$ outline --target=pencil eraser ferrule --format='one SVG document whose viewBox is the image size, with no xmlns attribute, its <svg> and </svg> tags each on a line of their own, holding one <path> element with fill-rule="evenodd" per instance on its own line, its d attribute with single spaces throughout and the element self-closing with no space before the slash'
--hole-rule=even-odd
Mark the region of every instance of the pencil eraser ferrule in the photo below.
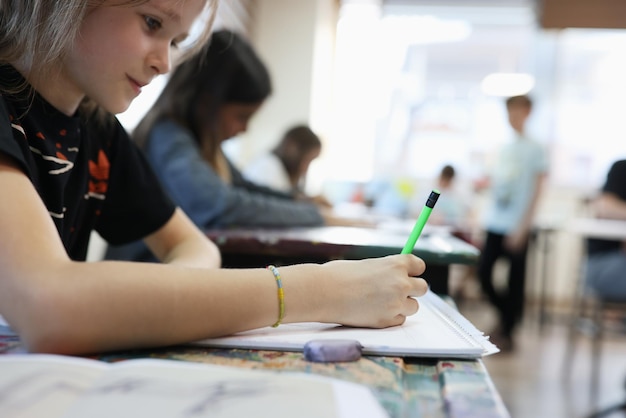
<svg viewBox="0 0 626 418">
<path fill-rule="evenodd" d="M 433 190 L 430 194 L 427 200 L 426 205 L 428 207 L 432 209 L 435 205 L 440 195 L 439 191 L 437 190 Z"/>
<path fill-rule="evenodd" d="M 304 356 L 306 360 L 314 362 L 352 362 L 360 359 L 362 354 L 362 346 L 358 341 L 354 340 L 336 339 L 338 340 L 328 339 L 322 339 L 318 340 L 312 340 L 306 343 L 304 347 Z"/>
</svg>

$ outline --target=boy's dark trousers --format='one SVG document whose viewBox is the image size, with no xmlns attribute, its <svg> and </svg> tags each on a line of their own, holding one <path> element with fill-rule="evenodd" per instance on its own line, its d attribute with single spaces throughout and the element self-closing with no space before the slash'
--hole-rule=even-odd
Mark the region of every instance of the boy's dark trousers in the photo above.
<svg viewBox="0 0 626 418">
<path fill-rule="evenodd" d="M 481 254 L 478 267 L 478 274 L 482 288 L 489 300 L 497 310 L 500 316 L 502 331 L 503 336 L 510 338 L 515 327 L 522 319 L 525 296 L 526 255 L 528 246 L 528 241 L 518 252 L 512 253 L 503 246 L 505 235 L 487 231 L 485 242 Z M 496 262 L 502 256 L 510 262 L 506 289 L 502 292 L 497 292 L 494 286 L 493 270 Z"/>
</svg>

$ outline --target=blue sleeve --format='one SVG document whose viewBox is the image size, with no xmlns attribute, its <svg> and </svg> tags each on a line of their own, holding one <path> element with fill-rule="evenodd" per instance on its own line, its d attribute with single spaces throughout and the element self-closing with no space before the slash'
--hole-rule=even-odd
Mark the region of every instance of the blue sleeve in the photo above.
<svg viewBox="0 0 626 418">
<path fill-rule="evenodd" d="M 228 185 L 217 174 L 201 156 L 197 146 L 190 132 L 171 122 L 161 122 L 154 127 L 145 150 L 148 158 L 165 188 L 173 199 L 192 220 L 195 224 L 204 229 L 229 226 L 266 226 L 270 227 L 291 226 L 313 226 L 323 224 L 323 220 L 316 206 L 310 203 L 298 202 L 279 197 Z"/>
</svg>

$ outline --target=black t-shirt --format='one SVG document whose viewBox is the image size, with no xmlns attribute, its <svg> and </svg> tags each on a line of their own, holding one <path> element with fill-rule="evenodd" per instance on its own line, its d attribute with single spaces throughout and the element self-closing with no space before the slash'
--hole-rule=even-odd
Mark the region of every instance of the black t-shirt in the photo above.
<svg viewBox="0 0 626 418">
<path fill-rule="evenodd" d="M 610 169 L 605 183 L 602 189 L 603 192 L 608 193 L 612 193 L 622 200 L 626 201 L 626 160 L 619 160 L 614 163 Z M 588 254 L 594 254 L 615 251 L 621 248 L 621 242 L 619 241 L 593 239 L 589 239 L 587 243 Z"/>
<path fill-rule="evenodd" d="M 56 226 L 69 256 L 74 260 L 85 260 L 91 231 L 96 230 L 104 239 L 113 244 L 120 244 L 140 239 L 164 225 L 174 212 L 175 206 L 165 194 L 142 153 L 132 142 L 117 118 L 100 110 L 88 111 L 82 108 L 72 118 L 60 112 L 31 90 L 17 95 L 0 95 L 0 152 L 13 158 L 28 176 L 48 210 Z M 0 66 L 0 84 L 14 86 L 24 80 L 11 66 Z M 7 197 L 4 204 L 21 204 Z"/>
</svg>

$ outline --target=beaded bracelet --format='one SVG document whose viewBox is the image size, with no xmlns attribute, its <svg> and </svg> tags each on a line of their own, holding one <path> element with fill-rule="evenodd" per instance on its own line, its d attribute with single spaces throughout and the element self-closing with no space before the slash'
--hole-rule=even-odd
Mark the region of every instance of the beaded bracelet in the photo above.
<svg viewBox="0 0 626 418">
<path fill-rule="evenodd" d="M 284 292 L 282 285 L 282 279 L 280 274 L 277 268 L 272 265 L 267 265 L 267 269 L 271 271 L 275 278 L 278 287 L 277 291 L 278 293 L 279 309 L 279 313 L 278 320 L 271 327 L 278 327 L 283 319 L 285 311 Z"/>
</svg>

